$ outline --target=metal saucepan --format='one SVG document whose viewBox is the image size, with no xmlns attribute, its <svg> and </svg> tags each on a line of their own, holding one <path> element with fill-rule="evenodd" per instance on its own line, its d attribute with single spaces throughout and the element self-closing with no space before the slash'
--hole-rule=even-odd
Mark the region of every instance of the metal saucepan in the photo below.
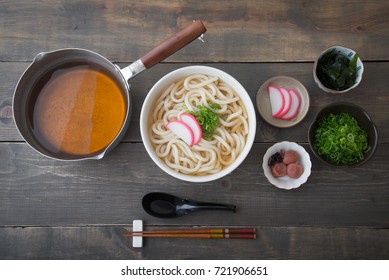
<svg viewBox="0 0 389 280">
<path fill-rule="evenodd" d="M 145 54 L 139 59 L 130 65 L 122 69 L 119 68 L 104 57 L 92 51 L 76 48 L 55 50 L 57 51 L 39 53 L 31 64 L 23 74 L 16 86 L 13 99 L 13 112 L 16 125 L 19 132 L 24 139 L 33 149 L 46 156 L 53 159 L 69 161 L 89 159 L 100 159 L 119 142 L 124 135 L 129 125 L 132 105 L 128 81 L 140 73 L 158 63 L 188 44 L 205 32 L 206 28 L 201 21 L 197 20 L 177 33 L 173 35 Z M 46 101 L 45 105 L 40 105 L 39 100 L 43 98 L 43 91 L 56 84 L 67 88 L 64 92 L 73 91 L 72 86 L 86 79 L 77 77 L 77 81 L 68 74 L 68 80 L 51 81 L 58 76 L 64 77 L 67 70 L 76 68 L 81 71 L 79 68 L 89 68 L 98 68 L 102 75 L 107 76 L 111 83 L 122 95 L 123 118 L 117 127 L 117 131 L 106 144 L 102 143 L 101 148 L 97 145 L 86 152 L 61 150 L 61 139 L 59 146 L 55 147 L 43 136 L 37 135 L 38 127 L 50 122 L 53 127 L 42 133 L 52 133 L 54 138 L 62 139 L 66 137 L 55 131 L 64 122 L 60 119 L 62 113 L 58 113 L 62 105 L 67 107 L 69 102 L 79 102 L 80 97 L 75 97 L 74 100 L 69 101 L 69 97 L 58 95 L 59 102 L 50 104 L 51 101 Z M 94 132 L 93 127 L 89 128 L 80 124 L 74 124 L 69 122 L 64 125 L 68 139 L 72 137 L 70 125 L 78 125 L 82 131 L 81 136 L 86 130 Z M 73 141 L 74 146 L 93 145 L 81 143 L 85 139 L 79 139 L 75 138 L 69 141 Z M 91 112 L 96 115 L 97 107 L 86 102 L 85 107 L 86 113 L 91 106 Z M 46 107 L 54 111 L 35 116 Z M 103 91 L 107 95 L 111 94 L 111 90 Z M 87 84 L 82 87 L 93 87 L 94 85 Z M 104 101 L 103 109 L 98 109 L 104 111 L 104 105 L 110 102 Z M 116 108 L 109 109 L 115 114 Z M 81 115 L 84 109 L 79 109 Z M 64 115 L 73 113 L 67 111 Z M 58 114 L 54 117 L 50 114 Z M 42 119 L 42 125 L 38 121 Z M 93 118 L 98 117 L 93 114 Z"/>
</svg>

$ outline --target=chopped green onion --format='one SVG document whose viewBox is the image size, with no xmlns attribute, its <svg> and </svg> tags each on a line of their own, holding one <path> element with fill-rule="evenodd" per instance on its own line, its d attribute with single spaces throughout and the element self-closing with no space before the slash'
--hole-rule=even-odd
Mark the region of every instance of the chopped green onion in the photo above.
<svg viewBox="0 0 389 280">
<path fill-rule="evenodd" d="M 202 129 L 202 132 L 204 139 L 210 140 L 215 132 L 220 123 L 218 115 L 214 111 L 220 110 L 220 106 L 217 104 L 212 104 L 209 104 L 209 108 L 205 106 L 197 106 L 198 110 L 196 112 L 192 112 L 192 110 L 190 113 L 195 116 L 199 123 Z"/>
<path fill-rule="evenodd" d="M 332 114 L 332 113 L 319 119 L 317 127 L 315 131 L 315 136 L 314 147 L 318 153 L 332 163 L 340 165 L 345 165 L 357 163 L 363 159 L 366 152 L 370 150 L 370 147 L 368 143 L 368 135 L 358 124 L 358 123 L 354 117 L 348 113 Z"/>
</svg>

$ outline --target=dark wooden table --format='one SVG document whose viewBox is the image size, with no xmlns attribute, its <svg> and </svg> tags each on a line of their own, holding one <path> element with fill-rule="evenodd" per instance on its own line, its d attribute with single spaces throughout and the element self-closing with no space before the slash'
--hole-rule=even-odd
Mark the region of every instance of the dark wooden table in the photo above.
<svg viewBox="0 0 389 280">
<path fill-rule="evenodd" d="M 262 1 L 119 1 L 103 0 L 35 1 L 0 1 L 0 259 L 389 259 L 389 49 L 389 2 L 385 0 L 365 1 L 306 1 L 284 0 Z M 149 157 L 141 141 L 139 126 L 140 109 L 148 91 L 158 79 L 169 72 L 187 65 L 209 65 L 224 70 L 241 82 L 254 101 L 258 89 L 268 78 L 278 75 L 292 76 L 302 82 L 309 92 L 311 103 L 306 119 L 293 128 L 279 129 L 266 124 L 257 113 L 257 134 L 251 151 L 241 166 L 229 175 L 216 181 L 198 184 L 178 180 L 161 171 Z M 196 41 L 166 60 L 131 81 L 134 104 L 131 124 L 122 142 L 102 160 L 70 163 L 50 160 L 33 151 L 21 138 L 12 119 L 12 96 L 17 81 L 37 53 L 67 47 L 79 47 L 96 51 L 121 66 L 127 65 L 164 39 L 189 23 L 194 19 L 202 19 L 208 29 L 204 43 Z M 318 110 L 327 104 L 337 101 L 348 101 L 360 105 L 369 112 L 379 131 L 379 146 L 373 158 L 363 167 L 345 169 L 331 168 L 318 161 L 313 155 L 308 145 L 307 130 Z M 312 74 L 313 62 L 320 52 L 332 45 L 342 45 L 355 49 L 364 62 L 365 71 L 361 85 L 344 95 L 327 95 L 315 85 Z M 293 191 L 280 190 L 270 184 L 264 176 L 261 166 L 263 153 L 273 144 L 282 140 L 294 141 L 305 147 L 312 157 L 312 173 L 307 183 Z M 126 228 L 131 228 L 132 219 L 143 219 L 148 229 L 196 226 L 250 226 L 258 228 L 257 240 L 223 240 L 147 239 L 143 249 L 132 249 L 130 238 L 125 239 L 119 234 Z M 200 200 L 229 203 L 238 205 L 238 213 L 199 213 L 172 220 L 160 220 L 147 215 L 141 207 L 141 198 L 150 191 L 163 191 Z"/>
</svg>

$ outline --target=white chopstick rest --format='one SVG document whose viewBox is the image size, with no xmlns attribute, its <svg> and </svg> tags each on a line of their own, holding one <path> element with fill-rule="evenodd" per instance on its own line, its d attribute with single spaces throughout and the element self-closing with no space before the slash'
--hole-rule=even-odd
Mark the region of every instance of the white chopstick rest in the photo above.
<svg viewBox="0 0 389 280">
<path fill-rule="evenodd" d="M 143 246 L 143 237 L 141 236 L 133 236 L 133 238 L 132 243 L 134 248 L 142 248 Z M 143 220 L 133 220 L 133 232 L 142 232 L 143 230 Z"/>
</svg>

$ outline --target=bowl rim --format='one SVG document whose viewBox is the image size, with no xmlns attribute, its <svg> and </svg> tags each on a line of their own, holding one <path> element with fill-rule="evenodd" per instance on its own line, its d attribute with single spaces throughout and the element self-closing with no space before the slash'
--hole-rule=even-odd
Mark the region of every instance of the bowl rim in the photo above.
<svg viewBox="0 0 389 280">
<path fill-rule="evenodd" d="M 359 85 L 362 80 L 362 78 L 364 71 L 364 66 L 362 60 L 359 55 L 356 51 L 350 48 L 338 45 L 333 45 L 327 48 L 318 55 L 314 62 L 313 69 L 313 74 L 314 80 L 318 86 L 318 87 L 324 91 L 329 93 L 338 94 L 345 93 L 355 88 Z M 353 52 L 353 53 L 358 55 L 357 64 L 360 62 L 360 70 L 356 71 L 359 72 L 359 76 L 358 76 L 354 85 L 344 90 L 339 91 L 327 87 L 323 85 L 319 78 L 318 78 L 316 73 L 317 65 L 319 60 L 324 54 L 333 49 L 339 49 L 344 50 L 347 52 Z"/>
<path fill-rule="evenodd" d="M 370 116 L 364 108 L 356 104 L 349 102 L 345 102 L 341 101 L 339 102 L 329 103 L 318 111 L 315 116 L 308 129 L 308 142 L 312 152 L 320 161 L 332 167 L 349 168 L 358 167 L 363 165 L 368 162 L 375 152 L 377 148 L 379 141 L 379 136 L 377 127 L 374 122 Z M 316 150 L 313 146 L 311 139 L 311 135 L 318 119 L 321 114 L 326 110 L 332 108 L 339 107 L 344 106 L 355 109 L 359 110 L 371 125 L 374 132 L 374 140 L 371 146 L 371 150 L 368 151 L 368 155 L 361 161 L 353 164 L 345 165 L 339 165 L 331 163 L 326 160 L 319 155 Z"/>
<path fill-rule="evenodd" d="M 142 142 L 148 154 L 156 165 L 168 174 L 178 179 L 190 182 L 194 182 L 198 183 L 203 182 L 207 182 L 219 179 L 227 175 L 237 168 L 242 163 L 249 153 L 253 145 L 256 132 L 256 115 L 253 103 L 246 89 L 232 76 L 226 72 L 217 68 L 206 66 L 196 65 L 194 66 L 188 66 L 179 68 L 168 73 L 159 79 L 148 92 L 141 108 L 140 121 L 140 127 Z M 201 176 L 184 174 L 176 172 L 169 167 L 156 155 L 153 147 L 148 137 L 148 116 L 150 115 L 147 109 L 152 106 L 156 98 L 163 89 L 171 83 L 182 77 L 190 75 L 191 74 L 207 74 L 217 76 L 222 80 L 229 84 L 240 96 L 246 108 L 249 120 L 249 131 L 245 146 L 234 162 L 219 172 L 213 174 Z"/>
</svg>

